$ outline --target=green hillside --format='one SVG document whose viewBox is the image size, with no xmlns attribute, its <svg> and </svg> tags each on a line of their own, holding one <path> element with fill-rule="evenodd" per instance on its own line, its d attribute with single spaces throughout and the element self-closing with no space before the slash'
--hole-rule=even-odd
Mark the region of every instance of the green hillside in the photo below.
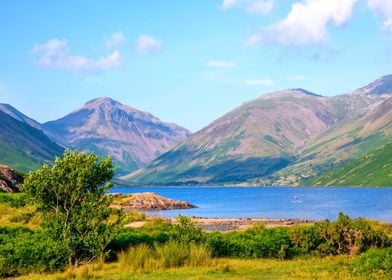
<svg viewBox="0 0 392 280">
<path fill-rule="evenodd" d="M 340 167 L 334 168 L 322 174 L 315 180 L 309 182 L 309 185 L 321 185 L 328 186 L 332 185 L 347 186 L 385 186 L 392 187 L 392 142 L 371 152 Z"/>
<path fill-rule="evenodd" d="M 41 130 L 33 127 L 26 123 L 17 120 L 0 110 L 0 162 L 22 172 L 27 172 L 36 169 L 45 163 L 48 163 L 54 160 L 55 156 L 63 153 L 63 148 L 59 146 L 48 138 Z"/>
</svg>

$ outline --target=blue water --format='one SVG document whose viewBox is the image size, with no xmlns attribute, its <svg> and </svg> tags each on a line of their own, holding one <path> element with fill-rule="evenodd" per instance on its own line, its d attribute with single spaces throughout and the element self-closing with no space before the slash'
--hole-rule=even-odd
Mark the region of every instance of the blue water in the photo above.
<svg viewBox="0 0 392 280">
<path fill-rule="evenodd" d="M 360 217 L 392 222 L 392 188 L 353 188 L 285 187 L 169 187 L 113 187 L 110 192 L 117 193 L 124 193 L 153 192 L 169 198 L 186 201 L 197 206 L 195 209 L 177 210 L 155 211 L 150 213 L 157 215 L 169 217 L 175 217 L 179 214 L 192 216 L 205 217 L 241 217 L 264 218 L 285 218 L 326 219 L 335 220 L 339 212 L 343 212 L 353 218 Z"/>
</svg>

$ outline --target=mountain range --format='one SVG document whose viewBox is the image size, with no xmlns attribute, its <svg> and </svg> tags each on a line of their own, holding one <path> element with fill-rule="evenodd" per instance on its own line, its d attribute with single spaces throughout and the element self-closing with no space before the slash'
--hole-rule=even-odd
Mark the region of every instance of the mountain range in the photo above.
<svg viewBox="0 0 392 280">
<path fill-rule="evenodd" d="M 49 163 L 66 148 L 92 151 L 101 156 L 111 155 L 118 169 L 116 175 L 129 184 L 146 185 L 218 184 L 243 185 L 392 185 L 392 169 L 390 157 L 392 137 L 392 74 L 381 78 L 368 85 L 347 94 L 327 97 L 302 89 L 288 89 L 263 95 L 234 109 L 194 134 L 177 124 L 163 122 L 149 113 L 143 112 L 107 97 L 102 97 L 89 101 L 80 108 L 57 120 L 41 124 L 6 104 L 0 104 L 0 162 L 24 172 L 38 168 L 42 163 Z"/>
<path fill-rule="evenodd" d="M 25 172 L 38 168 L 41 164 L 53 161 L 56 155 L 61 155 L 64 148 L 77 149 L 90 152 L 94 152 L 100 156 L 110 155 L 117 167 L 117 175 L 128 173 L 151 161 L 191 135 L 190 131 L 175 124 L 162 122 L 151 114 L 140 111 L 107 97 L 101 97 L 88 102 L 80 108 L 57 120 L 41 124 L 23 114 L 8 104 L 0 104 L 0 161 L 18 170 Z"/>
<path fill-rule="evenodd" d="M 367 86 L 347 94 L 330 97 L 321 96 L 302 89 L 291 89 L 263 95 L 259 98 L 246 103 L 228 113 L 193 135 L 187 140 L 139 170 L 122 178 L 137 184 L 156 184 L 160 185 L 187 184 L 235 184 L 258 185 L 281 185 L 318 184 L 316 178 L 330 169 L 344 166 L 351 161 L 359 158 L 367 152 L 372 152 L 392 141 L 392 111 L 390 105 L 392 101 L 392 76 L 385 76 Z M 389 165 L 388 172 L 392 177 L 392 169 Z M 340 184 L 336 180 L 330 184 Z M 392 178 L 388 183 L 392 186 Z"/>
</svg>

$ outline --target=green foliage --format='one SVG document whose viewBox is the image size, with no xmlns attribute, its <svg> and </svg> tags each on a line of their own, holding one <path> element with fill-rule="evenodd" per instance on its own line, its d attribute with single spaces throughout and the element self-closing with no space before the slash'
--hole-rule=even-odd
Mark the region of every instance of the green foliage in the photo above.
<svg viewBox="0 0 392 280">
<path fill-rule="evenodd" d="M 322 255 L 327 255 L 348 254 L 351 256 L 357 255 L 367 250 L 371 247 L 383 248 L 392 245 L 391 240 L 383 231 L 379 230 L 373 229 L 368 221 L 360 219 L 356 220 L 352 220 L 346 215 L 340 212 L 336 222 L 324 221 L 316 223 L 317 234 L 319 235 L 320 243 L 317 249 Z"/>
<path fill-rule="evenodd" d="M 183 243 L 192 243 L 190 242 L 200 243 L 204 241 L 205 237 L 205 235 L 202 230 L 201 227 L 197 227 L 190 217 L 179 215 L 177 219 L 177 222 L 174 226 L 171 237 L 174 240 Z"/>
<path fill-rule="evenodd" d="M 26 196 L 22 194 L 16 193 L 0 193 L 0 204 L 5 204 L 13 208 L 21 208 L 25 206 L 26 206 L 27 202 Z"/>
<path fill-rule="evenodd" d="M 226 257 L 257 258 L 278 258 L 282 259 L 291 257 L 293 253 L 290 237 L 290 232 L 288 228 L 274 228 L 268 229 L 261 227 L 251 229 L 242 232 L 233 232 L 225 234 L 215 233 L 208 235 L 208 243 L 213 251 L 213 255 L 217 257 Z"/>
<path fill-rule="evenodd" d="M 334 168 L 322 174 L 308 184 L 319 185 L 353 186 L 381 186 L 392 187 L 392 165 L 391 161 L 392 155 L 392 142 L 386 145 L 370 152 L 337 168 Z"/>
<path fill-rule="evenodd" d="M 115 224 L 108 224 L 110 210 L 111 196 L 106 195 L 111 184 L 106 182 L 112 178 L 115 170 L 112 166 L 111 159 L 107 157 L 99 161 L 97 155 L 69 151 L 65 151 L 63 158 L 56 158 L 54 165 L 50 167 L 45 165 L 40 169 L 29 174 L 22 185 L 22 189 L 37 206 L 42 215 L 42 229 L 52 241 L 59 240 L 61 249 L 66 255 L 70 266 L 77 266 L 80 262 L 92 260 L 104 252 L 107 246 L 119 230 L 122 219 L 120 214 Z"/>
<path fill-rule="evenodd" d="M 66 256 L 59 246 L 59 243 L 47 237 L 43 231 L 35 232 L 23 227 L 12 228 L 0 227 L 0 277 L 7 277 L 30 272 L 49 272 L 58 270 L 64 268 L 66 261 Z"/>
<path fill-rule="evenodd" d="M 351 266 L 352 271 L 356 274 L 366 276 L 371 279 L 392 279 L 392 247 L 382 249 L 371 249 L 367 252 L 363 254 L 357 259 L 353 263 Z"/>
</svg>

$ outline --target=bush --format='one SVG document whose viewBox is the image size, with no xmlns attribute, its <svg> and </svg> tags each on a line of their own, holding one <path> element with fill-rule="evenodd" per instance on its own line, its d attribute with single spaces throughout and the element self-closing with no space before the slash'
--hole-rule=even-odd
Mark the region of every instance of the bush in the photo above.
<svg viewBox="0 0 392 280">
<path fill-rule="evenodd" d="M 67 261 L 64 252 L 60 249 L 59 244 L 49 239 L 40 231 L 36 232 L 30 230 L 26 228 L 18 227 L 20 228 L 0 228 L 0 276 L 5 277 L 13 276 L 30 272 L 47 272 L 60 270 L 64 268 Z"/>
<path fill-rule="evenodd" d="M 195 225 L 191 218 L 185 216 L 179 215 L 177 219 L 177 224 L 174 225 L 171 238 L 176 241 L 178 242 L 187 243 L 193 242 L 198 243 L 203 243 L 205 240 L 206 236 L 201 228 Z"/>
<path fill-rule="evenodd" d="M 363 254 L 357 259 L 352 263 L 351 268 L 354 274 L 367 276 L 368 278 L 379 279 L 382 277 L 385 277 L 385 279 L 392 279 L 392 247 L 383 249 L 378 249 L 372 248 L 367 252 Z"/>
<path fill-rule="evenodd" d="M 330 255 L 347 254 L 351 256 L 358 255 L 372 247 L 382 248 L 392 246 L 391 239 L 381 230 L 374 229 L 368 221 L 362 219 L 352 220 L 346 215 L 340 213 L 336 222 L 324 221 L 315 224 L 318 236 L 319 234 L 320 243 L 317 249 L 322 255 Z"/>
</svg>

